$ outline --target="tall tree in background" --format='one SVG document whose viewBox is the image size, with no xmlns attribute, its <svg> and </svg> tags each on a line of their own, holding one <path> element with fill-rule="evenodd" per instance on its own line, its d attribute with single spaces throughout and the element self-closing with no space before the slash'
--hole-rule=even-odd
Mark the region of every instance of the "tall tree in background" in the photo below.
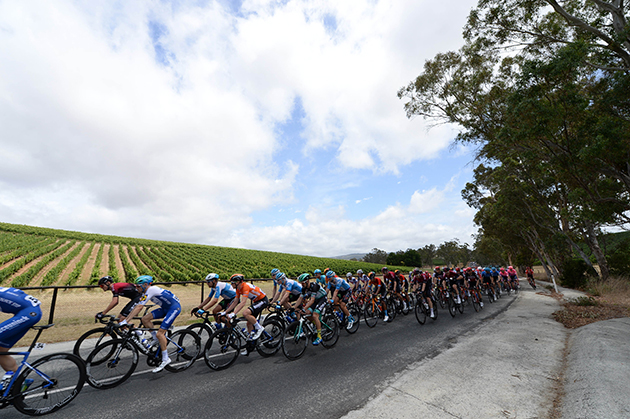
<svg viewBox="0 0 630 419">
<path fill-rule="evenodd" d="M 477 157 L 483 164 L 476 170 L 474 182 L 463 191 L 464 198 L 479 211 L 475 220 L 482 228 L 482 234 L 494 237 L 509 254 L 521 253 L 519 243 L 526 243 L 551 273 L 557 273 L 557 265 L 571 249 L 591 263 L 576 242 L 585 241 L 598 263 L 603 277 L 608 275 L 607 263 L 597 240 L 602 227 L 627 223 L 630 206 L 630 72 L 630 45 L 628 15 L 621 0 L 566 1 L 561 4 L 550 0 L 481 0 L 471 13 L 464 31 L 466 44 L 460 51 L 440 54 L 425 63 L 424 72 L 412 83 L 399 91 L 399 97 L 408 99 L 405 107 L 409 118 L 418 115 L 440 122 L 453 123 L 462 127 L 456 141 L 477 146 Z M 516 54 L 501 55 L 512 47 L 519 48 Z"/>
</svg>

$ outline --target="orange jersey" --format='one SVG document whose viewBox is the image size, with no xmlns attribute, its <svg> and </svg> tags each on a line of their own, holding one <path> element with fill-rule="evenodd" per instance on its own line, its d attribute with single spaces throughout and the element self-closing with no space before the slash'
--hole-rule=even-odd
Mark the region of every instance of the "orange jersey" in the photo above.
<svg viewBox="0 0 630 419">
<path fill-rule="evenodd" d="M 265 293 L 258 287 L 246 282 L 242 282 L 236 289 L 236 298 L 239 299 L 243 294 L 249 298 L 254 301 L 258 301 L 265 297 L 266 297 Z"/>
</svg>

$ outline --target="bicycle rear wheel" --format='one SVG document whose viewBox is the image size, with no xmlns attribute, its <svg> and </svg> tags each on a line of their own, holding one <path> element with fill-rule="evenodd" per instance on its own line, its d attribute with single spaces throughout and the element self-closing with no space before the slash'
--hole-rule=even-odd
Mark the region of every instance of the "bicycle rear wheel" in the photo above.
<svg viewBox="0 0 630 419">
<path fill-rule="evenodd" d="M 211 327 L 204 323 L 196 323 L 187 327 L 186 329 L 191 331 L 195 333 L 199 336 L 200 340 L 200 348 L 203 349 L 208 341 L 212 335 L 214 331 Z M 199 352 L 198 359 L 203 357 L 203 352 L 201 349 Z"/>
<path fill-rule="evenodd" d="M 204 349 L 204 360 L 209 367 L 214 370 L 222 370 L 227 368 L 233 364 L 238 357 L 241 346 L 241 338 L 229 328 L 223 328 L 214 333 Z"/>
<path fill-rule="evenodd" d="M 339 337 L 340 327 L 338 319 L 335 315 L 326 315 L 321 320 L 321 326 L 322 346 L 328 349 L 333 347 L 337 342 Z"/>
<path fill-rule="evenodd" d="M 297 321 L 290 324 L 286 330 L 282 344 L 282 349 L 285 356 L 290 360 L 295 360 L 301 357 L 305 352 L 308 342 L 307 334 L 302 323 Z"/>
<path fill-rule="evenodd" d="M 139 361 L 138 349 L 129 342 L 122 339 L 114 339 L 98 346 L 90 355 L 86 363 L 87 381 L 90 386 L 99 389 L 107 389 L 112 388 L 122 383 L 128 379 L 135 370 Z"/>
<path fill-rule="evenodd" d="M 476 312 L 478 312 L 480 309 L 480 304 L 479 297 L 476 292 L 471 295 L 472 304 L 475 311 Z"/>
<path fill-rule="evenodd" d="M 457 308 L 456 310 L 454 299 L 453 301 L 453 299 L 452 295 L 450 295 L 447 300 L 448 310 L 452 317 L 455 317 Z"/>
<path fill-rule="evenodd" d="M 201 349 L 200 338 L 196 333 L 190 330 L 185 329 L 174 332 L 171 337 L 167 339 L 167 351 L 172 362 L 164 368 L 171 372 L 178 372 L 190 368 L 199 356 Z"/>
<path fill-rule="evenodd" d="M 82 389 L 86 379 L 85 365 L 81 359 L 73 354 L 60 353 L 46 356 L 36 361 L 31 366 L 35 369 L 24 368 L 14 383 L 10 394 L 15 397 L 13 403 L 17 410 L 24 414 L 35 416 L 43 415 L 57 411 L 72 401 Z M 26 379 L 34 381 L 24 383 Z"/>
<path fill-rule="evenodd" d="M 464 301 L 461 300 L 461 296 L 460 298 L 460 304 L 457 304 L 456 306 L 461 315 L 462 314 L 464 313 Z"/>
<path fill-rule="evenodd" d="M 262 357 L 270 357 L 279 351 L 282 345 L 284 334 L 284 328 L 280 322 L 272 319 L 263 323 L 264 330 L 257 342 L 256 350 Z"/>
</svg>

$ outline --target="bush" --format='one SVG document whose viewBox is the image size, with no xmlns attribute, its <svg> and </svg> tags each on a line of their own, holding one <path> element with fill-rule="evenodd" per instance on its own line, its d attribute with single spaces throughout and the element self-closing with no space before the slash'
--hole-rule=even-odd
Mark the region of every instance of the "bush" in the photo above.
<svg viewBox="0 0 630 419">
<path fill-rule="evenodd" d="M 599 305 L 598 301 L 593 298 L 593 297 L 582 296 L 572 300 L 571 303 L 577 306 L 595 306 Z"/>
<path fill-rule="evenodd" d="M 596 277 L 597 273 L 592 268 L 588 266 L 584 260 L 576 258 L 565 261 L 562 267 L 562 274 L 560 280 L 562 286 L 576 289 L 585 287 L 589 276 Z"/>
<path fill-rule="evenodd" d="M 612 275 L 623 275 L 627 274 L 630 270 L 630 238 L 620 243 L 615 249 L 607 258 L 608 263 L 611 276 Z"/>
</svg>

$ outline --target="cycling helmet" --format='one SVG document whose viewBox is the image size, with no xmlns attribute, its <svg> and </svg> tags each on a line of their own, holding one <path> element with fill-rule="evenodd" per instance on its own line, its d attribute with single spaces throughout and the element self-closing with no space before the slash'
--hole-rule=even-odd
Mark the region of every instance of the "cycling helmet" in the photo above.
<svg viewBox="0 0 630 419">
<path fill-rule="evenodd" d="M 205 281 L 208 282 L 212 281 L 213 280 L 219 280 L 219 275 L 215 273 L 210 273 L 205 277 Z"/>
<path fill-rule="evenodd" d="M 508 269 L 514 269 L 513 266 L 508 266 Z"/>
<path fill-rule="evenodd" d="M 442 269 L 438 266 L 437 265 L 434 269 L 434 271 L 438 271 Z"/>
<path fill-rule="evenodd" d="M 352 278 L 352 273 L 350 272 L 349 271 L 346 275 L 347 278 Z"/>
<path fill-rule="evenodd" d="M 109 282 L 114 282 L 113 278 L 110 276 L 105 276 L 101 278 L 100 278 L 98 282 L 99 287 L 101 285 L 107 284 L 105 283 Z"/>
<path fill-rule="evenodd" d="M 135 284 L 138 285 L 147 284 L 151 284 L 154 280 L 152 276 L 146 275 L 141 275 L 135 280 Z"/>
<path fill-rule="evenodd" d="M 297 278 L 298 282 L 302 283 L 303 282 L 309 280 L 311 277 L 309 273 L 303 273 Z"/>
<path fill-rule="evenodd" d="M 282 272 L 278 272 L 275 277 L 275 279 L 278 281 L 282 281 L 280 280 L 286 279 L 286 277 L 284 273 Z"/>
<path fill-rule="evenodd" d="M 279 271 L 279 269 L 277 268 L 275 268 L 271 270 L 271 277 L 274 278 Z"/>
<path fill-rule="evenodd" d="M 325 268 L 324 270 L 324 274 L 328 274 L 326 273 L 331 270 L 330 268 Z"/>
<path fill-rule="evenodd" d="M 421 273 L 421 270 L 419 268 L 415 268 L 412 272 L 415 274 Z"/>
<path fill-rule="evenodd" d="M 363 271 L 360 269 L 358 270 L 357 271 L 357 275 L 363 275 Z"/>
<path fill-rule="evenodd" d="M 490 267 L 487 267 L 483 270 L 486 272 L 491 272 L 491 271 Z"/>
<path fill-rule="evenodd" d="M 500 270 L 501 271 L 505 271 L 505 268 L 501 267 Z"/>
<path fill-rule="evenodd" d="M 243 281 L 244 280 L 244 276 L 241 274 L 233 274 L 230 278 L 230 282 L 233 283 L 238 283 Z"/>
<path fill-rule="evenodd" d="M 461 270 L 460 267 L 456 267 L 455 271 L 458 272 L 462 271 Z"/>
<path fill-rule="evenodd" d="M 373 279 L 375 276 L 376 275 L 375 272 L 371 271 L 370 273 L 369 271 L 368 277 L 371 279 Z"/>
<path fill-rule="evenodd" d="M 380 270 L 384 273 L 388 272 L 388 268 L 386 267 L 384 267 Z"/>
<path fill-rule="evenodd" d="M 318 275 L 321 274 L 321 270 L 319 269 L 315 269 L 314 271 L 314 275 Z"/>
<path fill-rule="evenodd" d="M 326 273 L 326 278 L 331 278 L 335 276 L 335 272 L 331 270 L 328 270 Z"/>
<path fill-rule="evenodd" d="M 397 275 L 401 274 L 400 273 L 400 272 L 398 269 L 393 272 Z"/>
</svg>

